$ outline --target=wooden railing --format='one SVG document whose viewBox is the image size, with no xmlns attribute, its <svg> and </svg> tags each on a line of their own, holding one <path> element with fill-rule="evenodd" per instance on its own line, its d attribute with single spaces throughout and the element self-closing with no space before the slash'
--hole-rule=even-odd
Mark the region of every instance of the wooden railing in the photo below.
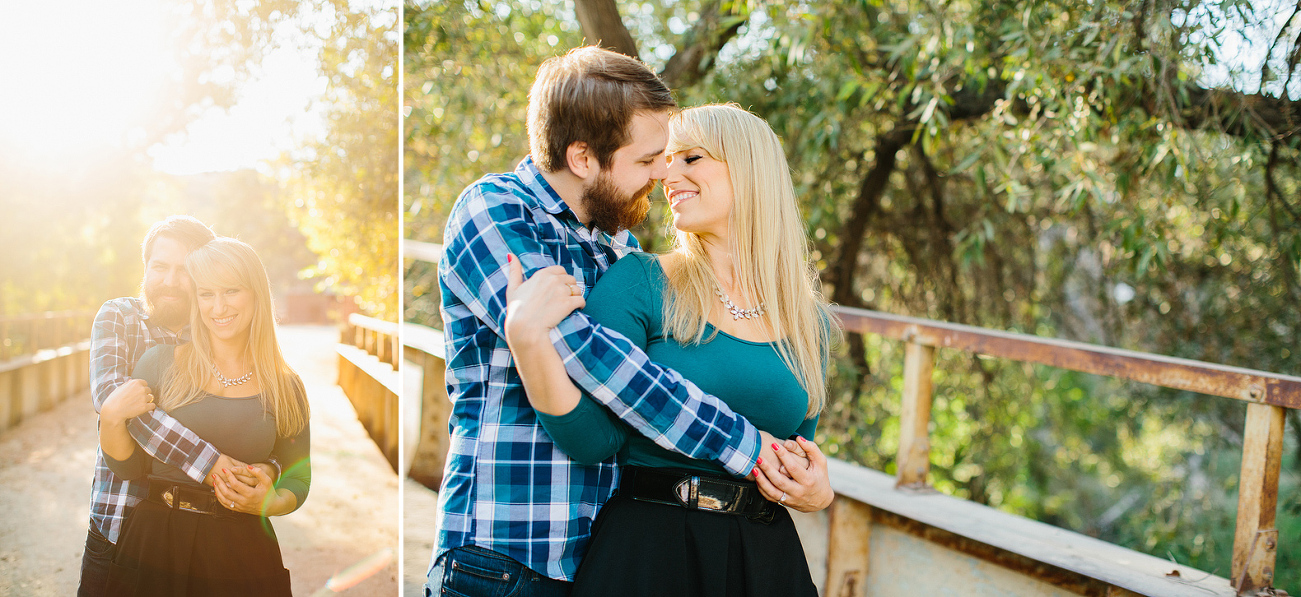
<svg viewBox="0 0 1301 597">
<path fill-rule="evenodd" d="M 398 324 L 353 313 L 349 316 L 342 331 L 340 344 L 335 348 L 339 356 L 338 383 L 351 402 L 361 423 L 396 472 L 400 469 L 399 448 L 401 438 L 401 428 L 399 424 L 399 411 L 400 379 L 396 364 L 398 358 Z"/>
<path fill-rule="evenodd" d="M 91 311 L 61 311 L 0 319 L 0 431 L 12 427 L 23 420 L 89 388 L 89 358 L 91 331 L 95 313 Z"/>
<path fill-rule="evenodd" d="M 949 593 L 969 595 L 1228 595 L 1271 592 L 1279 538 L 1275 522 L 1285 409 L 1301 407 L 1301 378 L 1072 342 L 861 310 L 836 307 L 844 328 L 848 333 L 875 334 L 905 343 L 904 380 L 896 477 L 831 458 L 831 482 L 837 498 L 825 512 L 796 516 L 810 564 L 823 596 L 839 596 Z M 930 466 L 930 418 L 935 351 L 941 348 L 998 357 L 1247 401 L 1248 406 L 1235 545 L 1230 580 L 1065 530 L 935 492 L 926 484 Z M 420 443 L 445 451 L 447 401 L 434 345 L 431 335 L 427 355 Z M 407 241 L 403 257 L 437 262 L 437 245 Z"/>
<path fill-rule="evenodd" d="M 930 425 L 932 372 L 937 348 L 980 354 L 1240 400 L 1248 403 L 1240 483 L 1238 512 L 1230 579 L 1222 579 L 1125 550 L 1123 557 L 1078 535 L 1055 531 L 1064 550 L 1038 545 L 1028 553 L 1017 547 L 1036 543 L 1030 535 L 1009 535 L 1010 528 L 1027 528 L 990 513 L 965 512 L 966 517 L 1001 521 L 995 525 L 957 530 L 955 534 L 985 545 L 1140 594 L 1177 594 L 1180 587 L 1196 587 L 1194 594 L 1242 594 L 1271 589 L 1279 540 L 1275 521 L 1286 409 L 1301 407 L 1301 378 L 1189 360 L 856 309 L 835 308 L 847 332 L 878 335 L 905 343 L 904 378 L 895 488 L 905 493 L 926 488 L 930 464 Z M 831 479 L 839 495 L 851 500 L 833 507 L 832 520 L 839 511 L 853 521 L 872 517 L 872 509 L 886 507 L 879 498 L 880 488 L 846 472 Z M 866 570 L 866 559 L 852 549 L 841 549 L 844 525 L 831 525 L 828 571 Z M 826 594 L 838 594 L 850 577 L 842 573 L 826 579 L 835 586 Z M 1077 547 L 1086 543 L 1092 556 L 1082 557 Z M 894 504 L 888 510 L 900 516 L 901 509 Z M 1163 568 L 1167 576 L 1150 576 Z"/>
<path fill-rule="evenodd" d="M 445 382 L 446 363 L 444 355 L 444 334 L 439 330 L 411 323 L 403 323 L 402 329 L 405 359 L 419 366 L 422 371 L 422 379 L 418 408 L 413 405 L 404 412 L 419 422 L 418 427 L 413 425 L 409 430 L 407 475 L 417 482 L 436 490 L 440 486 L 446 458 L 450 445 L 448 422 L 451 412 L 451 404 L 448 398 Z"/>
<path fill-rule="evenodd" d="M 402 339 L 405 359 L 419 367 L 422 372 L 421 390 L 418 395 L 409 392 L 407 397 L 411 402 L 404 411 L 411 420 L 418 421 L 418 426 L 413 425 L 408 429 L 407 459 L 406 468 L 408 476 L 427 487 L 437 490 L 441 482 L 445 462 L 450 443 L 448 424 L 451 408 L 445 384 L 446 367 L 444 337 L 441 330 L 408 322 L 402 324 Z M 441 245 L 404 239 L 403 256 L 407 259 L 437 264 L 441 254 Z"/>
</svg>

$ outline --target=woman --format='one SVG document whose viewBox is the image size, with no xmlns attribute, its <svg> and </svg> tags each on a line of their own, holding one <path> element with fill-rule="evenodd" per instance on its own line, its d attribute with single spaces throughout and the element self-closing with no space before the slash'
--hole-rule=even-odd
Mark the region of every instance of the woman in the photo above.
<svg viewBox="0 0 1301 597">
<path fill-rule="evenodd" d="M 301 379 L 283 360 L 277 340 L 269 283 L 262 263 L 249 245 L 231 238 L 218 238 L 191 252 L 186 261 L 195 299 L 190 318 L 191 343 L 178 346 L 157 346 L 144 353 L 133 374 L 160 390 L 157 405 L 226 455 L 243 462 L 261 462 L 273 457 L 284 469 L 275 484 L 261 469 L 250 466 L 247 471 L 214 470 L 202 486 L 179 470 L 147 456 L 126 431 L 125 420 L 153 409 L 152 394 L 143 402 L 106 402 L 101 412 L 101 446 L 112 472 L 126 479 L 148 478 L 148 497 L 131 511 L 117 545 L 108 595 L 290 595 L 290 583 L 273 529 L 265 517 L 290 513 L 304 502 L 310 485 L 308 405 Z"/>
<path fill-rule="evenodd" d="M 671 118 L 668 173 L 663 182 L 677 232 L 675 250 L 662 256 L 631 254 L 610 267 L 591 292 L 584 311 L 594 320 L 625 335 L 656 362 L 671 367 L 773 436 L 800 438 L 774 447 L 782 462 L 760 462 L 752 483 L 729 477 L 720 466 L 667 451 L 631 429 L 572 386 L 546 334 L 583 298 L 570 296 L 575 280 L 558 267 L 543 269 L 521 286 L 518 260 L 514 260 L 505 335 L 538 418 L 559 447 L 580 462 L 599 462 L 618 451 L 622 465 L 619 491 L 603 508 L 594 524 L 592 542 L 577 575 L 573 595 L 817 595 L 790 515 L 775 503 L 809 512 L 827 507 L 832 496 L 823 457 L 811 439 L 826 394 L 824 372 L 834 327 L 807 258 L 807 243 L 780 141 L 763 120 L 731 104 L 687 109 Z"/>
</svg>

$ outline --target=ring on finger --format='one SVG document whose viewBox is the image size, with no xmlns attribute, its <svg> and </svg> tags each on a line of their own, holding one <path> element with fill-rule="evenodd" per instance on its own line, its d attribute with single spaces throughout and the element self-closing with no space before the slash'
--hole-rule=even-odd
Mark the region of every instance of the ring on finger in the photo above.
<svg viewBox="0 0 1301 597">
<path fill-rule="evenodd" d="M 582 293 L 581 287 L 577 284 L 570 284 L 572 295 L 576 296 L 580 296 Z"/>
<path fill-rule="evenodd" d="M 147 402 L 151 403 L 154 402 L 155 397 L 151 392 L 147 397 Z"/>
<path fill-rule="evenodd" d="M 784 491 L 783 493 L 778 501 L 779 504 L 784 504 L 788 496 Z"/>
</svg>

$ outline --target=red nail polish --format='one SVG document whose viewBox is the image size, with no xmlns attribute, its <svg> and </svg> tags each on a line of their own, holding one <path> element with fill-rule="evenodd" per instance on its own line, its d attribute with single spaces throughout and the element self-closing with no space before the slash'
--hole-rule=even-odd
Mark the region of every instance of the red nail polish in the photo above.
<svg viewBox="0 0 1301 597">
<path fill-rule="evenodd" d="M 223 468 L 224 469 L 222 469 L 224 473 L 229 473 L 229 471 L 228 470 Z"/>
<path fill-rule="evenodd" d="M 781 450 L 781 448 L 778 443 L 773 443 L 771 446 L 775 452 Z"/>
<path fill-rule="evenodd" d="M 512 263 L 513 261 L 513 256 L 512 254 L 508 254 L 508 263 Z"/>
<path fill-rule="evenodd" d="M 807 440 L 801 436 L 796 435 L 797 439 L 800 443 L 804 443 L 808 441 L 809 440 Z"/>
<path fill-rule="evenodd" d="M 753 469 L 752 470 L 751 474 L 757 476 L 759 472 L 759 470 L 757 467 Z"/>
<path fill-rule="evenodd" d="M 758 465 L 762 465 L 763 461 L 762 462 L 762 458 L 757 458 L 756 464 Z"/>
</svg>

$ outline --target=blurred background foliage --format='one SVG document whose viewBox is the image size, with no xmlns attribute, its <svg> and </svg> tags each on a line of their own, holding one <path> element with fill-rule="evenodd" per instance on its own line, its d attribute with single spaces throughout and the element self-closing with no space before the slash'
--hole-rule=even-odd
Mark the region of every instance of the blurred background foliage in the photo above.
<svg viewBox="0 0 1301 597">
<path fill-rule="evenodd" d="M 540 61 L 589 41 L 632 39 L 629 49 L 662 74 L 684 106 L 734 101 L 768 120 L 783 138 L 825 291 L 838 304 L 1292 374 L 1301 370 L 1296 338 L 1301 325 L 1301 165 L 1298 154 L 1301 83 L 1301 8 L 1280 1 L 878 0 L 791 3 L 694 0 L 619 2 L 619 22 L 583 22 L 579 17 L 608 0 L 408 2 L 405 9 L 405 236 L 439 243 L 448 209 L 462 189 L 485 173 L 511 170 L 528 151 L 524 125 L 528 88 Z M 940 490 L 1226 576 L 1229 572 L 1245 405 L 1240 402 L 942 351 L 936 366 L 932 481 Z M 902 347 L 878 339 L 853 337 L 832 371 L 832 396 L 817 439 L 835 456 L 893 473 L 902 368 Z M 1291 411 L 1279 506 L 1278 587 L 1301 588 L 1301 420 Z M 436 271 L 426 264 L 408 263 L 404 319 L 438 326 Z M 664 248 L 665 210 L 657 209 L 636 234 L 650 250 Z"/>
<path fill-rule="evenodd" d="M 270 271 L 278 294 L 292 288 L 354 296 L 362 310 L 380 317 L 397 318 L 397 228 L 398 124 L 396 115 L 399 6 L 394 2 L 202 0 L 172 5 L 141 18 L 160 19 L 165 36 L 165 83 L 156 94 L 142 94 L 136 101 L 149 107 L 146 118 L 103 125 L 121 132 L 105 146 L 81 147 L 73 141 L 54 156 L 36 155 L 14 138 L 0 132 L 0 275 L 0 317 L 63 309 L 96 309 L 105 299 L 136 294 L 142 274 L 140 242 L 150 223 L 174 213 L 190 213 L 212 226 L 218 234 L 238 237 L 254 246 Z M 306 139 L 275 161 L 254 169 L 186 175 L 157 171 L 150 150 L 183 133 L 207 110 L 228 109 L 238 102 L 241 86 L 261 73 L 261 62 L 279 46 L 298 43 L 315 50 L 319 74 L 328 79 L 325 94 L 309 107 L 326 115 L 322 137 Z M 117 65 L 125 79 L 143 65 Z M 85 102 L 95 102 L 94 90 L 86 90 Z"/>
</svg>

